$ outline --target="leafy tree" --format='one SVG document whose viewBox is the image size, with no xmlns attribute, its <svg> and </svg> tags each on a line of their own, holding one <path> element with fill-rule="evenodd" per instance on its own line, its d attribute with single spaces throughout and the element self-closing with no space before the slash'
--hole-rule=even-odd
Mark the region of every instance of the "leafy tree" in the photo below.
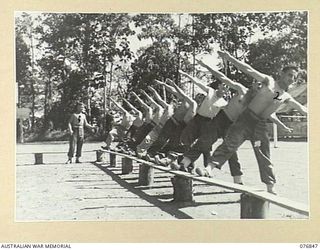
<svg viewBox="0 0 320 250">
<path fill-rule="evenodd" d="M 34 118 L 35 111 L 44 110 L 44 125 L 47 126 L 49 119 L 53 121 L 55 128 L 64 128 L 74 101 L 81 100 L 89 105 L 88 115 L 102 115 L 102 111 L 107 102 L 107 96 L 114 95 L 125 96 L 128 92 L 143 89 L 154 83 L 154 79 L 164 80 L 168 77 L 181 85 L 178 70 L 181 69 L 196 76 L 202 77 L 194 66 L 194 58 L 204 53 L 211 53 L 216 49 L 226 50 L 239 59 L 244 60 L 262 72 L 278 77 L 277 71 L 285 64 L 293 62 L 302 69 L 302 77 L 305 82 L 307 78 L 307 12 L 271 12 L 269 13 L 231 13 L 187 14 L 142 14 L 134 15 L 109 13 L 103 14 L 69 13 L 23 14 L 16 18 L 16 78 L 22 92 L 21 99 L 24 106 L 31 106 Z M 228 77 L 248 85 L 253 80 L 230 65 L 226 65 Z M 151 44 L 138 50 L 135 55 L 130 48 L 130 38 L 134 36 L 141 40 L 150 40 Z M 187 15 L 188 23 L 183 20 Z M 38 53 L 35 59 L 35 49 Z"/>
<path fill-rule="evenodd" d="M 52 55 L 42 59 L 41 65 L 45 71 L 47 76 L 47 84 L 52 77 L 58 85 L 57 94 L 62 97 L 59 101 L 61 106 L 68 106 L 70 98 L 73 100 L 81 97 L 82 101 L 90 103 L 93 99 L 90 91 L 89 84 L 93 87 L 99 87 L 94 84 L 93 78 L 94 72 L 101 72 L 104 78 L 106 87 L 107 74 L 109 74 L 110 84 L 112 81 L 112 75 L 114 70 L 121 66 L 122 62 L 131 58 L 131 52 L 129 46 L 129 42 L 125 37 L 133 33 L 130 29 L 128 22 L 130 19 L 127 14 L 60 14 L 45 14 L 43 19 L 37 30 L 41 35 L 41 40 L 42 44 Z M 79 88 L 75 89 L 72 83 L 78 81 Z M 100 101 L 97 105 L 101 105 L 101 99 L 94 99 Z M 119 60 L 121 63 L 118 65 L 114 63 Z M 46 89 L 50 89 L 48 84 Z"/>
<path fill-rule="evenodd" d="M 250 64 L 265 73 L 271 75 L 276 78 L 278 77 L 281 69 L 287 65 L 297 65 L 301 70 L 301 80 L 306 82 L 307 78 L 306 72 L 307 68 L 307 12 L 299 12 L 294 14 L 292 13 L 285 13 L 284 17 L 280 19 L 280 15 L 276 18 L 270 20 L 272 29 L 283 29 L 283 31 L 276 34 L 276 36 L 272 36 L 267 38 L 258 40 L 257 42 L 250 45 L 247 59 Z"/>
<path fill-rule="evenodd" d="M 140 14 L 133 17 L 133 19 L 135 26 L 140 28 L 141 32 L 137 36 L 139 40 L 146 39 L 151 39 L 152 43 L 157 42 L 159 43 L 171 41 L 176 35 L 178 27 L 175 23 L 173 19 L 171 14 Z"/>
<path fill-rule="evenodd" d="M 24 101 L 27 102 L 27 106 L 31 106 L 31 111 L 32 115 L 31 119 L 32 129 L 34 128 L 35 119 L 36 103 L 36 99 L 37 95 L 36 91 L 37 83 L 37 71 L 35 67 L 34 50 L 35 49 L 34 42 L 34 20 L 32 16 L 26 13 L 22 13 L 21 17 L 16 17 L 16 39 L 17 45 L 16 49 L 17 55 L 16 60 L 22 60 L 18 62 L 16 70 L 18 72 L 21 68 L 22 72 L 17 73 L 17 81 L 20 81 L 19 90 L 23 89 L 22 96 Z M 25 39 L 29 39 L 29 44 L 25 43 Z M 24 84 L 20 82 L 24 80 Z M 24 67 L 22 64 L 25 63 Z"/>
<path fill-rule="evenodd" d="M 16 46 L 16 81 L 22 85 L 28 77 L 29 75 L 29 70 L 31 63 L 30 57 L 30 53 L 29 49 L 27 45 L 21 36 L 21 35 L 17 30 L 15 38 Z"/>
<path fill-rule="evenodd" d="M 131 66 L 134 73 L 132 79 L 132 90 L 145 89 L 147 88 L 147 86 L 153 83 L 155 79 L 161 80 L 165 80 L 167 78 L 173 79 L 176 73 L 177 57 L 170 49 L 169 44 L 165 43 L 158 43 L 156 42 L 147 48 L 141 50 L 141 55 L 133 62 Z"/>
<path fill-rule="evenodd" d="M 276 76 L 280 65 L 291 60 L 298 62 L 302 68 L 306 69 L 307 21 L 307 12 L 271 12 L 269 13 L 224 13 L 194 14 L 195 43 L 198 43 L 197 47 L 201 48 L 205 51 L 212 52 L 215 43 L 220 49 L 227 51 L 237 58 L 246 61 L 250 64 L 266 73 Z M 252 79 L 241 73 L 233 67 L 228 67 L 228 76 L 245 84 L 250 85 Z"/>
<path fill-rule="evenodd" d="M 138 51 L 138 57 L 132 62 L 131 67 L 133 71 L 130 90 L 146 89 L 148 85 L 153 84 L 155 79 L 162 80 L 169 78 L 173 80 L 180 85 L 178 69 L 182 68 L 185 70 L 190 64 L 188 60 L 188 54 L 191 50 L 186 44 L 188 43 L 187 39 L 190 39 L 186 29 L 182 29 L 180 23 L 175 21 L 172 14 L 141 14 L 133 17 L 134 25 L 141 30 L 137 35 L 138 39 L 151 39 L 152 44 L 146 47 L 142 48 Z M 182 45 L 189 50 L 184 55 L 182 52 Z"/>
</svg>

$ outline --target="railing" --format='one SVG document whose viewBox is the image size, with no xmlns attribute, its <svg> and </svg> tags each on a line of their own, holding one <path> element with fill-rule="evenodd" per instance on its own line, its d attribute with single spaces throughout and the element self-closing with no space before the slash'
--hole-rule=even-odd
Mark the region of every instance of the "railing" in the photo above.
<svg viewBox="0 0 320 250">
<path fill-rule="evenodd" d="M 273 123 L 272 127 L 272 129 L 270 125 L 269 129 L 269 133 L 273 139 L 274 147 L 277 148 L 278 146 L 278 139 L 281 138 L 289 138 L 293 139 L 302 138 L 307 138 L 308 136 L 308 125 L 306 119 L 308 118 L 305 116 L 301 116 L 293 115 L 295 116 L 289 115 L 280 115 L 279 117 L 286 125 L 287 126 L 293 129 L 293 133 L 287 133 L 282 131 L 278 131 L 277 125 Z M 284 122 L 282 118 L 288 119 L 292 119 Z M 299 119 L 300 120 L 295 120 L 295 119 Z"/>
</svg>

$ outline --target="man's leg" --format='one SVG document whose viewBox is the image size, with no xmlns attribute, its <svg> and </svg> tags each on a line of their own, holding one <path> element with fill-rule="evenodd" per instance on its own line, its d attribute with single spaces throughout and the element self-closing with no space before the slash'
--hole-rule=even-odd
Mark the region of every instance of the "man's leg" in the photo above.
<svg viewBox="0 0 320 250">
<path fill-rule="evenodd" d="M 137 129 L 137 127 L 133 125 L 131 125 L 126 134 L 126 138 L 128 139 L 133 137 Z"/>
<path fill-rule="evenodd" d="M 208 166 L 210 155 L 211 149 L 212 151 L 212 146 L 217 140 L 220 137 L 224 138 L 226 134 L 228 129 L 232 123 L 223 111 L 220 111 L 214 119 L 207 121 L 202 121 L 201 125 L 201 129 L 200 136 L 196 143 L 184 154 L 184 158 L 182 161 L 183 168 L 196 161 L 200 157 L 201 153 L 203 154 L 204 166 Z"/>
<path fill-rule="evenodd" d="M 237 153 L 236 151 L 230 158 L 228 161 L 229 165 L 229 167 L 231 175 L 233 178 L 234 183 L 241 184 L 243 184 L 242 177 L 243 174 L 241 170 L 241 165 L 240 165 Z"/>
<path fill-rule="evenodd" d="M 161 130 L 161 128 L 159 127 L 155 127 L 144 139 L 137 147 L 137 152 L 138 154 L 142 154 L 147 151 L 156 140 L 158 137 Z"/>
<path fill-rule="evenodd" d="M 243 174 L 241 170 L 241 166 L 238 157 L 237 152 L 235 152 L 230 158 L 228 161 L 231 175 L 233 178 L 233 182 L 239 184 L 243 184 L 242 177 Z M 233 123 L 229 118 L 224 111 L 221 111 L 218 115 L 219 119 L 217 120 L 218 126 L 217 124 L 218 132 L 218 137 L 224 139 L 226 136 L 230 127 Z"/>
<path fill-rule="evenodd" d="M 186 126 L 181 133 L 180 139 L 181 143 L 187 146 L 191 145 L 199 136 L 200 134 L 200 124 L 199 117 L 197 114 L 195 117 L 188 122 Z"/>
<path fill-rule="evenodd" d="M 202 125 L 203 129 L 199 138 L 196 142 L 196 143 L 191 146 L 184 154 L 184 157 L 182 161 L 181 160 L 181 165 L 183 165 L 183 168 L 187 168 L 189 164 L 195 162 L 200 156 L 202 152 L 204 159 L 204 165 L 207 166 L 209 158 L 210 158 L 210 154 L 212 147 L 212 146 L 216 141 L 218 139 L 217 128 L 215 119 L 214 119 Z"/>
<path fill-rule="evenodd" d="M 251 141 L 258 164 L 261 181 L 267 185 L 267 188 L 270 193 L 275 193 L 274 186 L 276 182 L 276 180 L 275 175 L 273 169 L 273 165 L 270 159 L 270 143 L 266 126 L 266 124 L 259 124 L 258 129 L 257 127 L 254 139 L 254 140 Z"/>
<path fill-rule="evenodd" d="M 80 158 L 82 154 L 82 148 L 84 140 L 84 137 L 82 136 L 78 136 L 77 139 L 77 144 L 76 159 L 76 163 L 80 163 L 79 157 Z"/>
<path fill-rule="evenodd" d="M 118 144 L 120 143 L 120 145 L 123 144 L 123 143 L 126 138 L 126 136 L 125 138 L 127 130 L 122 126 L 119 126 L 117 130 L 117 134 L 119 143 Z"/>
<path fill-rule="evenodd" d="M 134 147 L 132 149 L 136 150 L 136 148 L 144 139 L 153 128 L 154 126 L 154 124 L 150 123 L 148 123 L 142 126 L 136 134 L 134 142 Z"/>
<path fill-rule="evenodd" d="M 116 133 L 117 135 L 117 130 L 118 129 L 114 128 L 108 133 L 105 143 L 106 143 L 106 146 L 103 147 L 102 145 L 102 148 L 107 150 L 110 149 L 111 143 L 114 141 L 115 137 Z"/>
<path fill-rule="evenodd" d="M 76 137 L 75 130 L 71 136 L 70 134 L 69 143 L 68 159 L 69 160 L 65 163 L 72 163 L 72 159 L 74 155 L 75 148 L 76 142 Z"/>
<path fill-rule="evenodd" d="M 175 130 L 175 129 L 177 126 L 170 118 L 165 124 L 161 130 L 160 133 L 155 141 L 149 148 L 147 152 L 151 157 L 152 157 L 161 150 L 161 148 L 165 146 L 169 139 L 171 134 L 171 131 Z"/>
<path fill-rule="evenodd" d="M 204 151 L 202 152 L 203 156 L 203 163 L 205 167 L 208 165 L 210 157 L 210 154 L 211 150 L 207 150 L 209 151 Z"/>
<path fill-rule="evenodd" d="M 221 169 L 222 165 L 228 160 L 232 157 L 232 156 L 238 149 L 245 140 L 251 128 L 247 122 L 244 115 L 243 119 L 238 119 L 238 121 L 232 125 L 231 125 L 223 142 L 214 152 L 212 156 L 210 157 L 208 165 L 204 171 L 200 168 L 196 168 L 198 175 L 212 176 L 212 170 L 215 168 Z"/>
<path fill-rule="evenodd" d="M 170 164 L 174 164 L 177 159 L 186 151 L 187 146 L 182 143 L 181 142 L 180 137 L 181 139 L 181 134 L 184 129 L 187 125 L 184 123 L 178 123 L 180 124 L 175 124 L 175 125 L 172 129 L 168 130 L 168 137 L 167 142 L 161 149 L 161 153 L 165 155 L 166 156 L 161 159 L 157 156 L 156 157 L 156 162 L 162 165 L 168 166 Z M 173 169 L 179 169 L 179 167 L 173 167 Z M 179 161 L 179 164 L 182 159 L 182 157 Z"/>
<path fill-rule="evenodd" d="M 146 130 L 147 123 L 143 123 L 140 127 L 139 126 L 134 134 L 134 136 L 132 136 L 130 142 L 129 140 L 128 144 L 131 149 L 135 149 L 138 144 L 139 144 L 138 141 L 139 141 L 141 137 L 144 132 L 145 128 Z"/>
</svg>

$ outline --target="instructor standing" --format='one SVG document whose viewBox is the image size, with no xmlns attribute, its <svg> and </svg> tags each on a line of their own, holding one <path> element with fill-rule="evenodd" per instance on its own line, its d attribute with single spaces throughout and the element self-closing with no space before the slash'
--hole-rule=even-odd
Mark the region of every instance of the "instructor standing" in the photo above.
<svg viewBox="0 0 320 250">
<path fill-rule="evenodd" d="M 69 146 L 68 159 L 66 163 L 67 164 L 68 164 L 72 163 L 72 159 L 74 155 L 75 148 L 76 146 L 76 163 L 80 163 L 81 152 L 84 139 L 84 127 L 91 128 L 94 132 L 94 126 L 89 125 L 83 112 L 85 107 L 83 103 L 79 102 L 76 105 L 76 109 L 75 113 L 72 114 L 68 122 L 68 126 L 70 134 Z"/>
</svg>

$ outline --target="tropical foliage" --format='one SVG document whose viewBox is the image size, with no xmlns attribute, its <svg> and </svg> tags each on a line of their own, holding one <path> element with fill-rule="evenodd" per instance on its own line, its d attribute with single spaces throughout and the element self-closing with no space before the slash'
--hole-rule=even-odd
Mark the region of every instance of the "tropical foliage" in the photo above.
<svg viewBox="0 0 320 250">
<path fill-rule="evenodd" d="M 50 128 L 65 130 L 67 118 L 71 114 L 75 101 L 83 101 L 87 106 L 88 117 L 90 122 L 94 119 L 101 121 L 105 111 L 110 105 L 108 96 L 127 97 L 129 92 L 144 89 L 151 85 L 157 88 L 154 79 L 163 80 L 169 78 L 182 86 L 178 72 L 179 68 L 193 75 L 198 75 L 198 69 L 194 65 L 194 60 L 198 55 L 215 53 L 217 49 L 226 50 L 236 57 L 247 62 L 262 72 L 278 77 L 279 71 L 284 65 L 293 63 L 302 69 L 300 83 L 305 83 L 307 79 L 307 12 L 274 12 L 270 13 L 221 13 L 199 14 L 113 14 L 55 13 L 36 14 L 20 13 L 16 15 L 16 80 L 19 91 L 19 107 L 28 107 L 32 110 L 30 129 L 44 131 Z M 250 84 L 253 80 L 227 64 L 223 70 L 229 77 L 246 85 Z"/>
</svg>

